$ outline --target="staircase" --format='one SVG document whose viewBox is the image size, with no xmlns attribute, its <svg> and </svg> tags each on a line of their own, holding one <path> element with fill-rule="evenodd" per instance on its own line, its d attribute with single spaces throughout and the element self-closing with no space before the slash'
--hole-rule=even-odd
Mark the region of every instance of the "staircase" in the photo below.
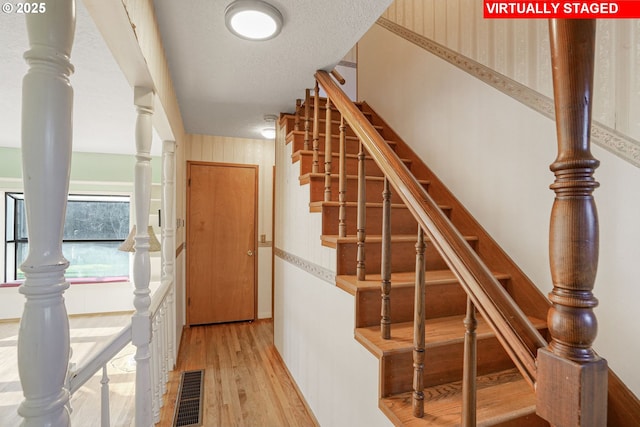
<svg viewBox="0 0 640 427">
<path fill-rule="evenodd" d="M 395 425 L 455 426 L 461 423 L 464 323 L 467 306 L 467 295 L 434 247 L 426 242 L 425 262 L 426 302 L 426 335 L 424 373 L 424 417 L 417 418 L 412 415 L 414 307 L 417 223 L 409 209 L 391 189 L 391 339 L 382 339 L 380 330 L 381 308 L 381 246 L 383 173 L 369 156 L 365 157 L 366 183 L 366 207 L 365 280 L 358 280 L 356 275 L 357 257 L 356 219 L 358 187 L 357 181 L 359 141 L 347 126 L 346 136 L 346 237 L 339 237 L 338 174 L 330 174 L 330 199 L 325 202 L 325 129 L 331 129 L 333 171 L 338 171 L 340 113 L 336 110 L 331 112 L 331 125 L 327 128 L 325 100 L 321 98 L 319 106 L 319 172 L 312 173 L 313 155 L 310 136 L 305 150 L 304 118 L 283 114 L 280 123 L 285 128 L 287 144 L 292 144 L 292 162 L 300 165 L 299 183 L 310 186 L 309 212 L 322 214 L 322 245 L 336 250 L 336 286 L 355 296 L 355 339 L 379 359 L 379 406 Z M 358 103 L 358 107 L 420 183 L 432 196 L 442 210 L 540 332 L 545 335 L 548 302 L 447 189 L 385 122 L 365 103 Z M 535 415 L 535 395 L 531 386 L 520 374 L 485 320 L 478 315 L 477 338 L 477 426 L 549 426 L 547 422 Z M 313 104 L 309 108 L 313 117 Z"/>
</svg>

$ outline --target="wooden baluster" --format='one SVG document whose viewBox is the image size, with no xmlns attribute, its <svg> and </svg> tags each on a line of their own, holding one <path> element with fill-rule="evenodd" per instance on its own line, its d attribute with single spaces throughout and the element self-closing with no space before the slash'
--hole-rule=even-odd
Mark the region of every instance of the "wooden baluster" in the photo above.
<svg viewBox="0 0 640 427">
<path fill-rule="evenodd" d="M 315 84 L 314 95 L 314 111 L 313 134 L 313 152 L 312 173 L 319 173 L 319 86 L 317 80 Z"/>
<path fill-rule="evenodd" d="M 175 206 L 175 149 L 176 145 L 175 141 L 164 141 L 162 153 L 163 162 L 162 179 L 162 188 L 163 192 L 162 203 L 162 208 L 164 220 L 162 230 L 162 280 L 171 280 L 172 282 L 168 297 L 168 320 L 169 324 L 168 345 L 168 370 L 173 370 L 175 363 L 175 345 L 176 341 L 175 334 L 175 302 L 174 298 L 175 280 L 174 266 L 175 254 L 175 216 L 174 212 Z"/>
<path fill-rule="evenodd" d="M 102 369 L 101 388 L 101 427 L 110 427 L 110 411 L 109 388 L 109 379 L 107 369 L 107 365 L 104 365 Z"/>
<path fill-rule="evenodd" d="M 332 158 L 332 130 L 331 132 L 332 125 L 331 101 L 327 97 L 326 103 L 325 126 L 325 160 L 324 164 L 325 170 L 325 182 L 324 201 L 331 201 L 331 180 Z"/>
<path fill-rule="evenodd" d="M 467 297 L 467 312 L 464 321 L 465 329 L 463 373 L 462 422 L 462 426 L 467 427 L 476 427 L 476 390 L 477 386 L 476 382 L 477 372 L 477 344 L 476 333 L 477 323 L 475 306 L 469 297 Z"/>
<path fill-rule="evenodd" d="M 134 246 L 135 250 L 133 258 L 134 306 L 136 310 L 132 318 L 132 343 L 137 347 L 135 355 L 136 365 L 135 408 L 135 420 L 136 426 L 149 426 L 153 423 L 150 354 L 151 335 L 150 292 L 149 286 L 150 278 L 150 266 L 148 224 L 151 188 L 151 160 L 153 93 L 149 88 L 135 87 L 134 92 L 134 102 L 137 108 L 136 133 L 136 159 L 134 181 L 136 232 Z"/>
<path fill-rule="evenodd" d="M 366 233 L 365 229 L 366 225 L 366 182 L 365 159 L 365 151 L 362 143 L 360 141 L 358 157 L 358 188 L 357 211 L 357 280 L 365 280 L 366 275 L 365 264 L 365 249 Z"/>
<path fill-rule="evenodd" d="M 302 99 L 296 99 L 295 115 L 294 126 L 294 130 L 299 132 L 300 128 L 300 112 Z"/>
<path fill-rule="evenodd" d="M 383 200 L 382 240 L 381 269 L 381 288 L 382 292 L 381 317 L 381 337 L 384 339 L 391 339 L 391 300 L 390 296 L 391 288 L 391 223 L 390 219 L 391 207 L 391 193 L 388 179 L 385 177 L 384 181 Z"/>
<path fill-rule="evenodd" d="M 347 186 L 346 163 L 346 126 L 344 121 L 344 117 L 341 116 L 340 128 L 339 169 L 339 237 L 346 237 L 347 233 L 346 218 L 346 196 Z"/>
<path fill-rule="evenodd" d="M 69 285 L 65 278 L 65 271 L 69 264 L 62 253 L 62 240 L 70 173 L 72 146 L 73 91 L 69 78 L 74 69 L 69 60 L 74 37 L 75 23 L 75 4 L 73 0 L 46 2 L 46 13 L 25 15 L 30 49 L 24 55 L 29 68 L 23 80 L 22 101 L 22 154 L 23 180 L 28 229 L 28 255 L 21 268 L 26 278 L 19 290 L 26 298 L 18 335 L 18 367 L 24 398 L 17 411 L 24 419 L 22 425 L 26 427 L 47 425 L 54 426 L 69 426 L 70 422 L 68 407 L 69 393 L 65 386 L 70 353 L 69 323 L 63 295 Z"/>
<path fill-rule="evenodd" d="M 418 236 L 416 246 L 415 294 L 414 313 L 414 336 L 413 365 L 414 369 L 412 402 L 413 414 L 416 417 L 423 417 L 424 413 L 424 384 L 423 377 L 425 353 L 425 291 L 425 248 L 424 233 L 421 227 L 418 225 Z"/>
<path fill-rule="evenodd" d="M 598 258 L 598 219 L 592 191 L 599 186 L 592 176 L 599 163 L 590 153 L 590 138 L 596 21 L 553 19 L 549 21 L 558 147 L 558 155 L 551 167 L 556 179 L 551 188 L 556 194 L 551 213 L 550 236 L 550 259 L 553 289 L 549 296 L 552 304 L 548 314 L 548 327 L 552 339 L 548 347 L 538 351 L 537 412 L 554 426 L 604 426 L 607 421 L 607 363 L 594 352 L 592 345 L 597 333 L 597 319 L 592 309 L 598 304 L 593 292 Z"/>
<path fill-rule="evenodd" d="M 310 141 L 310 119 L 311 121 L 310 114 L 310 89 L 305 89 L 305 118 L 304 125 L 305 129 L 304 144 L 304 150 L 308 151 L 310 148 L 309 139 Z"/>
</svg>

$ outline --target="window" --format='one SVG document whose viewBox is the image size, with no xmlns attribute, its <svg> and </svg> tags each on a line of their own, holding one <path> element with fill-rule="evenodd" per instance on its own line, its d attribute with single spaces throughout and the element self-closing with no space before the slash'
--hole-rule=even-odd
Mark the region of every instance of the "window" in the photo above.
<svg viewBox="0 0 640 427">
<path fill-rule="evenodd" d="M 120 276 L 129 276 L 129 253 L 118 251 L 118 246 L 125 240 L 129 232 L 129 217 L 130 209 L 128 196 L 100 196 L 70 195 L 68 199 L 63 236 L 63 255 L 71 263 L 66 272 L 66 278 Z M 24 275 L 19 268 L 28 255 L 28 243 L 26 213 L 24 197 L 23 193 L 5 193 L 5 281 L 24 279 Z"/>
</svg>

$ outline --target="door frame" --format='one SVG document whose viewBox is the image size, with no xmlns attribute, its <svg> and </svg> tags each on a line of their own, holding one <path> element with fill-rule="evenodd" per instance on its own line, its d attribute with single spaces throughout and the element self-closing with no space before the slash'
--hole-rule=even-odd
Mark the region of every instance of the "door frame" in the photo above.
<svg viewBox="0 0 640 427">
<path fill-rule="evenodd" d="M 185 264 L 185 286 L 186 326 L 192 327 L 190 316 L 190 296 L 191 292 L 189 252 L 190 248 L 189 234 L 190 228 L 191 176 L 191 165 L 208 166 L 217 167 L 215 166 L 252 169 L 255 171 L 255 178 L 254 183 L 255 187 L 254 210 L 254 254 L 253 258 L 254 264 L 254 307 L 253 320 L 257 320 L 258 302 L 258 293 L 259 289 L 258 282 L 258 262 L 259 252 L 258 248 L 259 196 L 259 165 L 251 164 L 228 163 L 218 162 L 194 161 L 188 160 L 186 169 L 187 177 L 186 183 L 187 189 L 185 214 L 186 218 L 185 239 L 186 255 Z"/>
</svg>

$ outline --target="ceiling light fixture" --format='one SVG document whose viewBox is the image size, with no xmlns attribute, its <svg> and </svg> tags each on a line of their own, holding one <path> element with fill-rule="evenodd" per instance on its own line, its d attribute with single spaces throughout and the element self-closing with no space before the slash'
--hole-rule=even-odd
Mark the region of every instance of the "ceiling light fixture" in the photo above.
<svg viewBox="0 0 640 427">
<path fill-rule="evenodd" d="M 244 39 L 257 41 L 270 39 L 278 35 L 281 30 L 283 23 L 283 17 L 277 8 L 261 0 L 236 0 L 225 8 L 225 22 L 228 29 L 237 36 Z"/>
<path fill-rule="evenodd" d="M 277 117 L 274 115 L 266 115 L 265 114 L 264 119 L 267 123 L 267 127 L 263 128 L 261 132 L 262 136 L 267 139 L 274 139 L 276 135 L 275 122 L 275 121 Z"/>
</svg>

